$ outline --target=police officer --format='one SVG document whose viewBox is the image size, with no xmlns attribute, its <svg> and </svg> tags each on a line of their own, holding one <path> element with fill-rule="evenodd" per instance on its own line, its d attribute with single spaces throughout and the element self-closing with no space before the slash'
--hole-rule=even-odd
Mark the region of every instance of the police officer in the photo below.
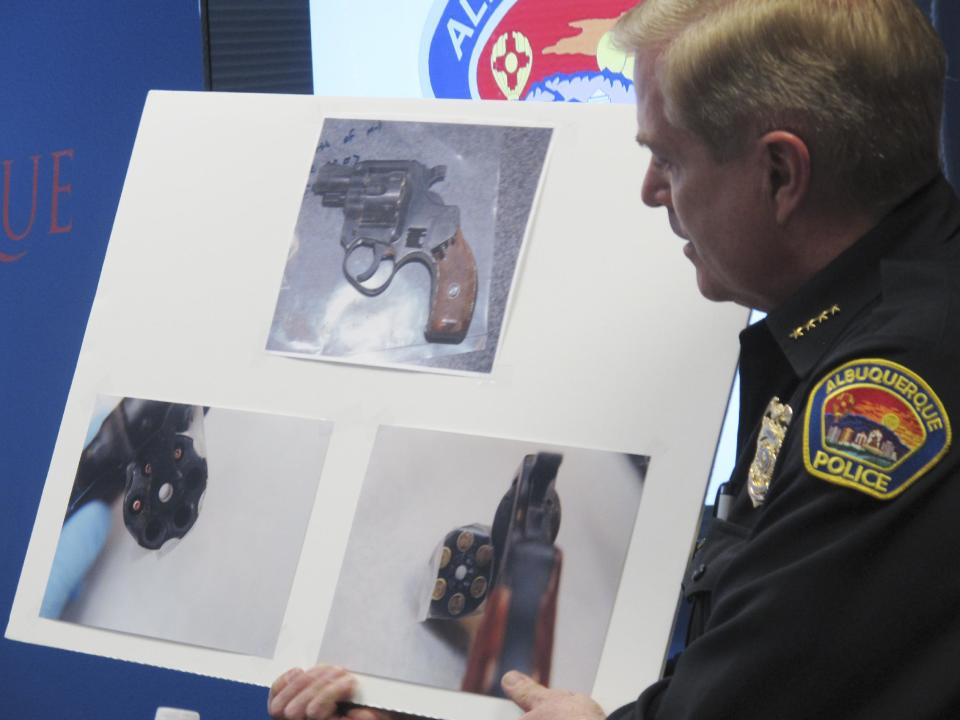
<svg viewBox="0 0 960 720">
<path fill-rule="evenodd" d="M 741 333 L 741 410 L 736 463 L 722 512 L 700 544 L 684 580 L 684 593 L 694 608 L 690 638 L 672 673 L 610 716 L 617 719 L 960 718 L 960 573 L 953 567 L 960 544 L 960 456 L 952 441 L 952 421 L 960 415 L 960 202 L 940 173 L 938 147 L 945 63 L 939 38 L 911 0 L 646 0 L 618 21 L 619 43 L 636 54 L 638 142 L 652 154 L 641 194 L 646 205 L 664 208 L 705 297 L 766 310 L 768 317 Z M 276 718 L 327 718 L 351 695 L 353 679 L 344 671 L 319 668 L 287 674 L 271 690 L 269 711 Z M 591 698 L 541 686 L 523 674 L 507 673 L 502 685 L 530 720 L 599 720 L 607 715 Z"/>
</svg>

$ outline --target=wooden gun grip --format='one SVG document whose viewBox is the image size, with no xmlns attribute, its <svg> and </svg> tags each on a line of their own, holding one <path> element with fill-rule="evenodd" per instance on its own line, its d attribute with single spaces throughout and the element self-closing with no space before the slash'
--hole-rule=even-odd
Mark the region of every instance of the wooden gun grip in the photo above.
<svg viewBox="0 0 960 720">
<path fill-rule="evenodd" d="M 477 293 L 477 268 L 473 253 L 463 236 L 462 231 L 458 228 L 455 235 L 445 247 L 436 264 L 437 270 L 432 293 L 430 310 L 425 333 L 426 340 L 431 342 L 456 344 L 462 342 L 466 335 L 473 315 Z"/>
<path fill-rule="evenodd" d="M 500 677 L 496 675 L 502 650 L 511 594 L 509 589 L 499 585 L 489 594 L 480 627 L 474 638 L 470 652 L 466 671 L 462 681 L 461 689 L 468 692 L 485 693 L 497 687 Z"/>
<path fill-rule="evenodd" d="M 538 620 L 534 637 L 534 666 L 532 672 L 533 678 L 545 686 L 549 686 L 552 666 L 553 646 L 555 631 L 558 594 L 563 555 L 561 550 L 557 547 L 554 565 L 551 570 L 548 586 L 542 598 L 538 615 Z"/>
<path fill-rule="evenodd" d="M 553 558 L 540 576 L 542 583 L 535 582 L 533 587 L 512 589 L 504 585 L 497 585 L 488 598 L 481 625 L 471 648 L 467 668 L 462 683 L 462 690 L 503 697 L 499 679 L 508 671 L 515 669 L 525 673 L 541 684 L 549 685 L 557 604 L 557 596 L 562 563 L 562 553 L 558 548 L 548 546 Z"/>
</svg>

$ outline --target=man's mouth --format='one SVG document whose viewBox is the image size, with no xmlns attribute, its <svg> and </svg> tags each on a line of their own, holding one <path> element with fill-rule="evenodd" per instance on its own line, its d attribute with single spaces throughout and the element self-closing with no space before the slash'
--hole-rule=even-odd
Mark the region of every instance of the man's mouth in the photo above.
<svg viewBox="0 0 960 720">
<path fill-rule="evenodd" d="M 668 220 L 672 231 L 681 239 L 688 240 L 687 236 L 680 223 L 673 212 L 668 212 Z"/>
</svg>

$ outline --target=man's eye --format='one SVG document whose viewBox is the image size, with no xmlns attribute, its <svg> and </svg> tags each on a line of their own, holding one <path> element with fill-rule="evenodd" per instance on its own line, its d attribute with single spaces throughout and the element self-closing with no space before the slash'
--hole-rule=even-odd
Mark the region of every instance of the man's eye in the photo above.
<svg viewBox="0 0 960 720">
<path fill-rule="evenodd" d="M 651 160 L 658 169 L 669 169 L 670 165 L 669 161 L 661 156 L 653 155 Z"/>
</svg>

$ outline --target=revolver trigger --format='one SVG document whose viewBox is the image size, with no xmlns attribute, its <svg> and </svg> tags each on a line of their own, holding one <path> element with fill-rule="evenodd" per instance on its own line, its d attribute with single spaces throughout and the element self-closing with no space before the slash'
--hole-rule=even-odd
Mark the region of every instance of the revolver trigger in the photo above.
<svg viewBox="0 0 960 720">
<path fill-rule="evenodd" d="M 379 264 L 379 259 L 374 258 L 370 265 L 356 276 L 357 280 L 362 283 L 368 281 L 375 274 Z"/>
</svg>

